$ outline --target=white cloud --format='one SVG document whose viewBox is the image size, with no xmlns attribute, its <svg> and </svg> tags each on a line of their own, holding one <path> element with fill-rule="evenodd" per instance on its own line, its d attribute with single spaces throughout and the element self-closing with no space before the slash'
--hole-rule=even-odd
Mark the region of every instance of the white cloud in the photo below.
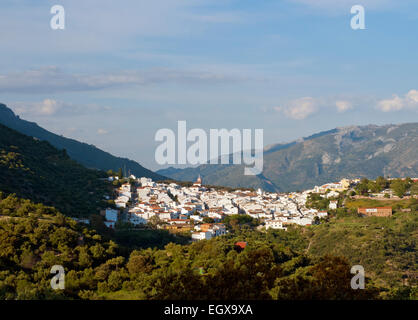
<svg viewBox="0 0 418 320">
<path fill-rule="evenodd" d="M 406 98 L 407 102 L 412 105 L 418 104 L 418 90 L 411 90 L 407 93 Z"/>
<path fill-rule="evenodd" d="M 24 117 L 39 117 L 62 116 L 67 117 L 71 115 L 75 115 L 90 114 L 99 112 L 102 113 L 110 110 L 111 108 L 107 106 L 99 106 L 95 104 L 76 104 L 59 101 L 49 98 L 47 98 L 39 102 L 13 102 L 8 104 L 11 109 L 17 114 Z"/>
<path fill-rule="evenodd" d="M 50 99 L 46 99 L 40 104 L 39 113 L 45 115 L 51 115 L 56 113 L 56 112 L 61 106 L 56 100 Z"/>
<path fill-rule="evenodd" d="M 335 104 L 337 108 L 338 112 L 342 113 L 353 108 L 352 104 L 349 101 L 339 100 L 335 102 Z"/>
<path fill-rule="evenodd" d="M 342 113 L 347 111 L 353 109 L 353 105 L 350 101 L 341 99 L 337 100 L 332 97 L 304 97 L 289 101 L 281 106 L 274 107 L 273 110 L 283 114 L 289 118 L 298 120 L 302 120 L 317 112 L 318 112 L 322 109 L 334 110 L 337 109 L 338 113 Z"/>
<path fill-rule="evenodd" d="M 392 99 L 382 100 L 378 103 L 378 109 L 379 109 L 385 112 L 402 110 L 401 109 L 404 107 L 404 102 L 402 98 L 401 98 L 397 95 L 393 95 L 393 97 Z"/>
<path fill-rule="evenodd" d="M 279 112 L 282 112 L 289 118 L 300 120 L 304 119 L 313 113 L 317 111 L 317 103 L 315 99 L 311 97 L 305 97 L 297 99 L 291 101 L 284 107 L 275 107 L 274 109 Z"/>
<path fill-rule="evenodd" d="M 44 99 L 43 101 L 39 102 L 24 103 L 20 102 L 14 104 L 15 112 L 21 115 L 32 114 L 30 115 L 49 116 L 54 115 L 58 110 L 62 108 L 63 104 L 53 99 Z"/>
<path fill-rule="evenodd" d="M 107 88 L 157 84 L 162 83 L 207 83 L 211 84 L 241 81 L 248 79 L 240 74 L 228 74 L 209 72 L 204 70 L 198 71 L 179 70 L 159 68 L 155 69 L 139 70 L 121 71 L 112 73 L 92 74 L 75 74 L 67 73 L 55 66 L 49 66 L 41 68 L 6 74 L 0 74 L 0 92 L 25 93 L 48 93 L 65 92 L 99 90 Z"/>
<path fill-rule="evenodd" d="M 97 130 L 97 132 L 98 134 L 103 135 L 108 133 L 108 131 L 104 129 L 100 128 Z"/>
<path fill-rule="evenodd" d="M 418 109 L 418 91 L 416 90 L 411 90 L 403 97 L 401 97 L 395 94 L 393 95 L 391 99 L 387 99 L 379 101 L 377 104 L 377 109 L 378 109 L 384 112 L 399 111 L 405 109 Z"/>
</svg>

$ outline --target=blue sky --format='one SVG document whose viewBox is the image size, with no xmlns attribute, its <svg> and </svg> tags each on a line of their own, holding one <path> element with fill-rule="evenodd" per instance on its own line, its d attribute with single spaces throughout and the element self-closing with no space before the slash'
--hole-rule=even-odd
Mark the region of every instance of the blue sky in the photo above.
<svg viewBox="0 0 418 320">
<path fill-rule="evenodd" d="M 236 0 L 200 0 L 130 1 L 88 0 L 82 1 L 56 0 L 52 1 L 2 0 L 0 4 L 0 101 L 8 105 L 23 118 L 32 121 L 54 132 L 95 145 L 116 155 L 131 158 L 155 170 L 154 152 L 158 143 L 154 141 L 155 132 L 161 128 L 176 128 L 178 120 L 186 120 L 189 128 L 254 128 L 264 128 L 264 144 L 284 142 L 340 126 L 410 122 L 418 120 L 418 66 L 417 59 L 418 1 L 372 0 L 357 1 L 315 0 Z M 50 8 L 56 4 L 63 5 L 66 15 L 66 30 L 50 29 Z M 366 12 L 366 30 L 350 29 L 351 7 L 356 4 L 364 5 Z"/>
</svg>

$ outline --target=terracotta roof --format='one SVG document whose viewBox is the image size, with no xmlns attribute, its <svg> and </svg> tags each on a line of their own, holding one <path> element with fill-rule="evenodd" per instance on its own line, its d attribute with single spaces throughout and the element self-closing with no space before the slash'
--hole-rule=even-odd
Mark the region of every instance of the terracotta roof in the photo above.
<svg viewBox="0 0 418 320">
<path fill-rule="evenodd" d="M 240 247 L 241 249 L 245 249 L 246 245 L 247 247 L 247 242 L 236 242 L 235 245 L 236 247 Z"/>
</svg>

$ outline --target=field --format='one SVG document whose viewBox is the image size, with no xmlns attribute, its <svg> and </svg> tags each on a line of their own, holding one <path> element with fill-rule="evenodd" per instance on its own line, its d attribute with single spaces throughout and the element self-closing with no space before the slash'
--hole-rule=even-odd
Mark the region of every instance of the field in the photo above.
<svg viewBox="0 0 418 320">
<path fill-rule="evenodd" d="M 401 209 L 410 208 L 418 203 L 418 199 L 411 199 L 393 200 L 387 199 L 383 200 L 367 199 L 351 199 L 346 201 L 345 207 L 349 209 L 356 209 L 356 211 L 358 207 L 381 207 L 390 206 L 395 212 Z"/>
</svg>

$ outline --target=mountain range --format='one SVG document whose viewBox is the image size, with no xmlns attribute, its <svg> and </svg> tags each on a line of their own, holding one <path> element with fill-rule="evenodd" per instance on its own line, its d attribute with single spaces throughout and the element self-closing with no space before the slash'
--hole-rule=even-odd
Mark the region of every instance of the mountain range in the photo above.
<svg viewBox="0 0 418 320">
<path fill-rule="evenodd" d="M 121 168 L 134 175 L 148 177 L 156 181 L 168 178 L 181 181 L 194 181 L 200 175 L 203 179 L 205 184 L 231 187 L 260 188 L 267 191 L 285 192 L 311 188 L 316 185 L 339 180 L 343 178 L 359 178 L 364 177 L 373 179 L 379 176 L 394 177 L 418 176 L 418 123 L 392 124 L 379 126 L 375 125 L 341 127 L 319 133 L 287 143 L 270 145 L 264 149 L 264 161 L 263 172 L 256 176 L 245 176 L 243 165 L 217 165 L 205 164 L 195 167 L 180 169 L 171 167 L 154 172 L 143 167 L 135 161 L 114 156 L 94 146 L 61 136 L 48 131 L 34 123 L 22 119 L 4 104 L 0 104 L 0 123 L 19 132 L 48 142 L 58 149 L 65 150 L 69 157 L 88 168 L 104 170 L 117 170 Z"/>
<path fill-rule="evenodd" d="M 343 178 L 359 178 L 364 177 L 373 179 L 379 176 L 395 177 L 418 176 L 418 123 L 407 123 L 403 124 L 354 126 L 338 128 L 323 132 L 285 144 L 275 144 L 264 149 L 264 166 L 262 174 L 255 176 L 244 176 L 244 165 L 214 165 L 204 164 L 194 168 L 178 169 L 172 167 L 157 171 L 157 173 L 180 181 L 194 181 L 200 174 L 205 184 L 235 187 L 244 187 L 261 188 L 267 191 L 275 191 L 282 192 L 306 189 L 329 182 L 337 181 Z"/>
<path fill-rule="evenodd" d="M 135 161 L 124 158 L 114 156 L 90 144 L 84 143 L 55 134 L 37 125 L 36 123 L 27 121 L 14 114 L 14 112 L 4 104 L 0 104 L 0 123 L 19 132 L 48 142 L 58 149 L 65 149 L 67 153 L 70 157 L 88 168 L 98 169 L 107 171 L 111 169 L 116 171 L 120 168 L 138 177 L 147 177 L 157 181 L 165 179 L 165 177 L 145 168 Z"/>
</svg>

